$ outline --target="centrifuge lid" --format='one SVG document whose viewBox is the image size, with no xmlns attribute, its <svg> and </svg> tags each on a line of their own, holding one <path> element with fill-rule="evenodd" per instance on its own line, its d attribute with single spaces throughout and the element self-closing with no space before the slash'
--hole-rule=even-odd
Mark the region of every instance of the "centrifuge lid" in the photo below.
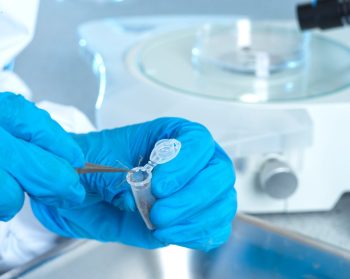
<svg viewBox="0 0 350 279">
<path fill-rule="evenodd" d="M 210 72 L 203 72 L 192 65 L 192 49 L 196 40 L 196 36 L 199 26 L 193 26 L 188 28 L 168 31 L 153 35 L 141 44 L 135 58 L 135 63 L 144 77 L 161 86 L 186 94 L 197 95 L 218 99 L 252 103 L 282 102 L 293 100 L 302 100 L 336 93 L 350 85 L 350 48 L 320 35 L 310 35 L 303 66 L 292 70 L 287 70 L 272 74 L 268 77 L 258 78 L 256 76 L 239 73 L 220 71 Z"/>
</svg>

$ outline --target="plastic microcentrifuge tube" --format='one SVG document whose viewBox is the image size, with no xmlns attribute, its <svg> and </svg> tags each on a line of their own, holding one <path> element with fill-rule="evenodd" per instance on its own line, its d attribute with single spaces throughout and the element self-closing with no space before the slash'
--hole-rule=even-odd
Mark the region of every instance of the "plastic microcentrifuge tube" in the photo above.
<svg viewBox="0 0 350 279">
<path fill-rule="evenodd" d="M 150 210 L 156 199 L 153 195 L 151 189 L 152 171 L 157 165 L 166 163 L 170 161 L 175 158 L 178 154 L 181 148 L 181 144 L 178 140 L 174 139 L 164 139 L 157 142 L 154 147 L 151 153 L 150 158 L 148 162 L 145 166 L 133 168 L 127 175 L 127 182 L 130 184 L 135 201 L 138 209 L 148 229 L 152 230 L 156 228 L 154 226 L 151 222 L 149 216 Z"/>
</svg>

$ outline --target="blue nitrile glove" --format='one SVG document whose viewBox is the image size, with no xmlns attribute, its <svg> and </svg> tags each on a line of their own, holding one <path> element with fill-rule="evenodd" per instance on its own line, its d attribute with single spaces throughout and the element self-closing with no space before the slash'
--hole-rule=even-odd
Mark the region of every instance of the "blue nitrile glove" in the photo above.
<svg viewBox="0 0 350 279">
<path fill-rule="evenodd" d="M 82 135 L 76 135 L 75 139 L 82 149 L 88 162 L 119 167 L 125 165 L 130 168 L 147 163 L 150 154 L 156 142 L 161 139 L 175 138 L 182 143 L 181 151 L 175 159 L 163 165 L 159 165 L 153 170 L 152 189 L 157 200 L 151 211 L 151 220 L 156 227 L 155 231 L 148 231 L 135 206 L 129 186 L 125 180 L 126 173 L 118 174 L 105 173 L 81 175 L 81 181 L 87 192 L 87 198 L 84 206 L 73 209 L 62 209 L 55 207 L 49 207 L 34 201 L 33 208 L 35 213 L 41 222 L 53 231 L 67 237 L 90 238 L 106 241 L 116 241 L 131 245 L 147 248 L 155 248 L 170 244 L 175 244 L 191 248 L 206 250 L 217 247 L 227 239 L 231 231 L 231 223 L 236 211 L 236 193 L 233 186 L 235 178 L 232 163 L 225 153 L 218 145 L 207 130 L 201 125 L 178 118 L 163 118 L 149 122 L 131 126 Z"/>
<path fill-rule="evenodd" d="M 0 221 L 8 221 L 21 209 L 24 199 L 24 191 L 28 193 L 33 200 L 49 205 L 64 207 L 71 206 L 81 203 L 85 196 L 85 190 L 79 182 L 79 178 L 73 166 L 78 167 L 84 164 L 84 158 L 81 150 L 70 134 L 66 133 L 56 122 L 52 120 L 48 113 L 38 108 L 32 103 L 26 100 L 22 96 L 9 93 L 0 93 Z"/>
</svg>

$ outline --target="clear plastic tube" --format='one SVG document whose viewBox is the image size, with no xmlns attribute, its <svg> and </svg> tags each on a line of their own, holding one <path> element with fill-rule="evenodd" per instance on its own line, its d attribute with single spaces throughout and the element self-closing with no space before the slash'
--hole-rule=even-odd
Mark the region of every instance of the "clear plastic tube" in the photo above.
<svg viewBox="0 0 350 279">
<path fill-rule="evenodd" d="M 175 139 L 164 139 L 166 140 L 161 140 L 156 143 L 154 148 L 151 153 L 149 162 L 145 166 L 133 168 L 127 175 L 127 182 L 130 184 L 135 201 L 138 209 L 148 229 L 153 230 L 155 228 L 151 221 L 149 217 L 150 211 L 152 206 L 156 200 L 152 193 L 151 185 L 152 177 L 152 170 L 159 164 L 164 164 L 170 161 L 176 157 L 179 152 L 181 148 L 181 143 Z"/>
<path fill-rule="evenodd" d="M 152 173 L 146 171 L 145 167 L 137 167 L 132 170 L 132 172 L 129 172 L 127 176 L 127 180 L 131 187 L 134 198 L 138 209 L 148 229 L 153 230 L 155 226 L 151 222 L 149 216 L 150 210 L 155 201 L 156 200 L 151 191 L 151 185 Z"/>
</svg>

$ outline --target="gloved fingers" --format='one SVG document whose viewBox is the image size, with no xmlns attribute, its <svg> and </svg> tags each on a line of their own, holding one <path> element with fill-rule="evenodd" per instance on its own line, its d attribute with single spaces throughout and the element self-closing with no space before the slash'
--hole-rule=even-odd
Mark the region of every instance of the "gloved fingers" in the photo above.
<svg viewBox="0 0 350 279">
<path fill-rule="evenodd" d="M 135 211 L 136 207 L 131 191 L 130 185 L 126 181 L 126 173 L 93 173 L 91 174 L 85 174 L 80 176 L 81 181 L 84 186 L 88 192 L 92 192 L 96 193 L 100 196 L 102 200 L 119 208 L 120 209 L 130 211 Z"/>
<path fill-rule="evenodd" d="M 205 242 L 203 242 L 203 240 L 198 238 L 192 241 L 187 241 L 175 243 L 175 245 L 181 246 L 184 247 L 191 249 L 201 250 L 207 252 L 213 249 L 217 248 L 225 243 L 229 238 L 232 232 L 232 226 L 231 224 L 229 225 L 224 226 L 226 227 L 221 227 L 221 229 L 216 231 L 212 233 L 210 239 L 209 239 Z"/>
<path fill-rule="evenodd" d="M 154 234 L 155 237 L 164 242 L 183 246 L 183 243 L 187 243 L 186 247 L 194 248 L 204 250 L 212 249 L 222 244 L 226 241 L 230 231 L 223 229 L 230 227 L 233 219 L 236 213 L 236 202 L 235 193 L 232 191 L 225 196 L 224 196 L 214 205 L 191 217 L 186 220 L 179 221 L 176 225 L 165 228 L 157 229 Z"/>
<path fill-rule="evenodd" d="M 129 211 L 136 211 L 136 206 L 133 195 L 130 189 L 127 189 L 123 191 L 115 194 L 111 202 L 112 205 L 120 209 L 120 210 Z"/>
<path fill-rule="evenodd" d="M 79 209 L 61 209 L 53 207 L 49 207 L 35 201 L 32 201 L 33 212 L 40 222 L 50 230 L 62 236 L 77 238 L 86 238 L 103 241 L 118 242 L 128 245 L 151 249 L 155 248 L 164 247 L 165 245 L 154 237 L 152 231 L 148 230 L 144 224 L 142 219 L 137 212 L 126 212 L 104 202 L 97 203 L 93 206 L 83 207 Z"/>
<path fill-rule="evenodd" d="M 0 169 L 0 221 L 8 221 L 14 217 L 18 213 L 22 207 L 24 202 L 24 193 L 23 191 L 15 179 L 11 175 L 4 171 Z"/>
<path fill-rule="evenodd" d="M 216 144 L 208 130 L 203 126 L 199 124 L 191 122 L 184 122 L 181 127 L 168 137 L 176 138 L 176 139 L 181 142 L 181 149 L 176 158 L 169 162 L 162 165 L 158 165 L 153 172 L 152 187 L 153 194 L 158 198 L 168 197 L 182 188 L 206 166 L 212 157 L 215 151 L 215 146 Z"/>
<path fill-rule="evenodd" d="M 100 195 L 102 200 L 120 209 L 130 211 L 136 211 L 136 206 L 131 191 L 130 185 L 126 181 L 126 173 L 94 173 L 81 175 L 80 178 L 82 183 L 88 192 L 93 192 Z M 118 129 L 112 130 L 105 130 L 101 132 L 93 132 L 86 135 L 72 134 L 73 139 L 77 142 L 85 154 L 87 161 L 99 164 L 121 168 L 128 168 L 125 161 L 121 162 L 117 160 L 125 157 L 125 153 L 130 151 L 124 148 L 117 141 L 113 141 L 117 138 L 116 133 Z"/>
<path fill-rule="evenodd" d="M 235 177 L 231 161 L 226 158 L 226 154 L 219 148 L 216 154 L 206 167 L 182 189 L 170 196 L 162 199 L 158 199 L 151 210 L 151 219 L 155 226 L 160 228 L 169 226 L 182 220 L 185 220 L 191 216 L 209 207 L 213 204 L 225 193 L 230 192 L 235 193 L 234 187 Z"/>
<path fill-rule="evenodd" d="M 63 207 L 79 204 L 84 200 L 85 194 L 85 188 L 80 184 L 79 177 L 74 168 L 65 160 L 28 142 L 14 137 L 0 127 L 0 169 L 4 170 L 13 176 L 27 193 L 32 197 L 48 205 L 62 206 Z"/>
<path fill-rule="evenodd" d="M 10 93 L 0 93 L 0 126 L 9 133 L 16 137 L 32 143 L 66 160 L 76 167 L 80 167 L 84 165 L 84 157 L 78 145 L 74 141 L 69 134 L 65 132 L 61 126 L 51 118 L 49 114 L 45 111 L 36 107 L 32 102 L 27 101 L 24 97 Z"/>
</svg>

